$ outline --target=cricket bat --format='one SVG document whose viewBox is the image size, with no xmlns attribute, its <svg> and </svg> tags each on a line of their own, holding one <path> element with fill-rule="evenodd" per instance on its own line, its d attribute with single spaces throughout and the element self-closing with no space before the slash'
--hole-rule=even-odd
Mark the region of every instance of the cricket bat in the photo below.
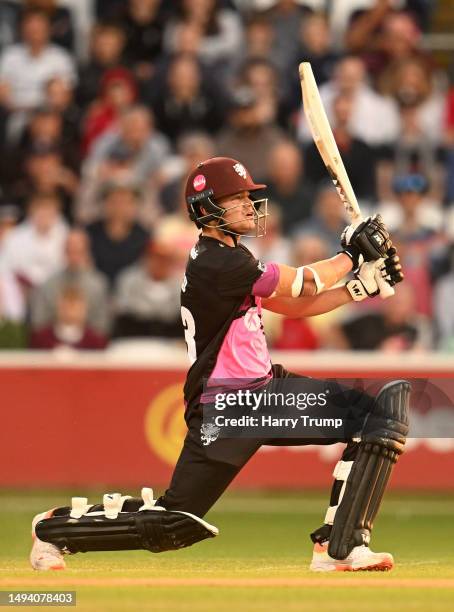
<svg viewBox="0 0 454 612">
<path fill-rule="evenodd" d="M 353 226 L 359 225 L 362 221 L 360 208 L 342 160 L 321 99 L 311 66 L 309 62 L 302 62 L 299 66 L 299 72 L 301 84 L 304 111 L 316 146 L 329 173 Z M 377 269 L 375 279 L 380 290 L 380 296 L 384 299 L 394 295 L 394 290 Z"/>
</svg>

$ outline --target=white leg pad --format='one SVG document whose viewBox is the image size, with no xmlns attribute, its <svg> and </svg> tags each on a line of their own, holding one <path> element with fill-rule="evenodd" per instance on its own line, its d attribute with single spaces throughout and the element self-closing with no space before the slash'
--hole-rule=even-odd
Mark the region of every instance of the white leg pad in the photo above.
<svg viewBox="0 0 454 612">
<path fill-rule="evenodd" d="M 334 469 L 333 474 L 334 478 L 337 480 L 343 481 L 343 484 L 341 488 L 337 505 L 328 507 L 327 511 L 325 516 L 324 523 L 332 525 L 333 524 L 335 515 L 338 507 L 342 500 L 345 491 L 346 485 L 347 480 L 353 465 L 353 461 L 338 461 Z"/>
</svg>

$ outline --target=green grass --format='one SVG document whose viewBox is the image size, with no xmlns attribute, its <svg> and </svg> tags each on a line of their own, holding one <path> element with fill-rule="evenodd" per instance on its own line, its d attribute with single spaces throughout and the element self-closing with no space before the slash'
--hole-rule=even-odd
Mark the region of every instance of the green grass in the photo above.
<svg viewBox="0 0 454 612">
<path fill-rule="evenodd" d="M 69 495 L 65 492 L 2 492 L 0 498 L 0 589 L 39 590 L 73 589 L 77 591 L 77 610 L 122 610 L 246 612 L 275 610 L 279 606 L 282 612 L 318 609 L 322 611 L 359 610 L 388 611 L 392 606 L 404 610 L 445 611 L 454 608 L 454 495 L 388 495 L 373 535 L 373 549 L 391 551 L 398 565 L 391 573 L 313 574 L 307 570 L 312 548 L 307 534 L 321 523 L 327 498 L 317 493 L 286 494 L 272 493 L 227 495 L 206 518 L 221 529 L 220 537 L 181 551 L 156 555 L 140 551 L 123 553 L 95 553 L 68 558 L 68 570 L 64 572 L 33 572 L 28 565 L 30 520 L 34 514 L 54 505 L 66 505 Z M 196 581 L 200 584 L 165 584 L 170 579 Z M 447 579 L 431 586 L 432 580 Z"/>
</svg>

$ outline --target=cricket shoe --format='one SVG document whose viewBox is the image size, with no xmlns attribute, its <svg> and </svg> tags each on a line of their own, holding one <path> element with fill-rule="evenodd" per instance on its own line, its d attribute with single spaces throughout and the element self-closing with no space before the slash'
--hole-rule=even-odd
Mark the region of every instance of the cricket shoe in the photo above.
<svg viewBox="0 0 454 612">
<path fill-rule="evenodd" d="M 310 565 L 310 570 L 317 572 L 342 571 L 388 571 L 392 569 L 394 564 L 393 556 L 389 553 L 378 553 L 372 552 L 366 545 L 356 546 L 344 560 L 338 560 L 330 557 L 328 553 L 328 542 L 321 544 L 317 543 L 314 545 L 312 561 Z"/>
<path fill-rule="evenodd" d="M 41 513 L 35 516 L 32 522 L 32 539 L 33 543 L 30 555 L 30 562 L 34 570 L 58 570 L 65 569 L 66 564 L 63 558 L 63 554 L 58 547 L 48 542 L 44 542 L 37 537 L 35 531 L 35 527 L 38 522 L 52 516 L 53 510 L 49 510 L 49 511 Z"/>
</svg>

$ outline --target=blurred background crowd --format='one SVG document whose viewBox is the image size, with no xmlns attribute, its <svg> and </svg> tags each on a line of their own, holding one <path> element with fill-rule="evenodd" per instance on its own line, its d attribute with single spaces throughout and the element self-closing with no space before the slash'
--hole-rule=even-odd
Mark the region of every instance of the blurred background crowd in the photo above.
<svg viewBox="0 0 454 612">
<path fill-rule="evenodd" d="M 159 338 L 182 344 L 179 295 L 185 260 L 199 233 L 187 217 L 183 193 L 186 175 L 197 162 L 217 154 L 241 159 L 258 182 L 266 182 L 270 208 L 267 237 L 246 243 L 262 260 L 301 265 L 333 255 L 339 248 L 339 236 L 346 223 L 338 198 L 312 141 L 302 110 L 297 63 L 310 60 L 353 187 L 365 212 L 381 212 L 399 249 L 406 275 L 394 298 L 383 302 L 378 298 L 304 321 L 269 317 L 266 326 L 271 346 L 280 349 L 338 349 L 399 351 L 454 350 L 454 72 L 449 53 L 427 44 L 434 32 L 454 26 L 451 1 L 411 0 L 67 0 L 2 0 L 0 12 L 0 348 L 52 349 L 63 345 L 83 349 L 101 349 L 129 338 Z"/>
</svg>

